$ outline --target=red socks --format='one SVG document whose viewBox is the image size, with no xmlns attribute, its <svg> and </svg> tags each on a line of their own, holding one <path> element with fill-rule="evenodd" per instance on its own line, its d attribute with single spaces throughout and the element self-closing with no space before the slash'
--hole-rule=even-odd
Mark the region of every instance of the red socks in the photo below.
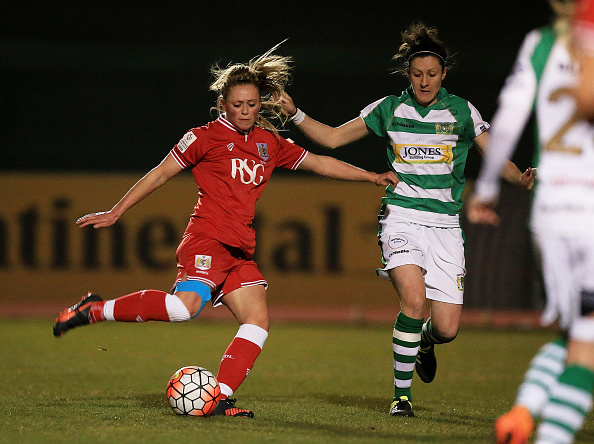
<svg viewBox="0 0 594 444">
<path fill-rule="evenodd" d="M 113 300 L 94 303 L 91 308 L 91 323 L 106 320 L 111 320 L 125 322 L 166 321 L 171 321 L 166 306 L 165 300 L 167 293 L 159 290 L 145 290 L 132 293 Z"/>
<path fill-rule="evenodd" d="M 261 353 L 261 348 L 256 344 L 246 339 L 235 337 L 224 353 L 217 376 L 218 382 L 227 385 L 233 393 L 243 382 L 251 370 L 257 357 Z M 222 398 L 229 396 L 222 393 Z"/>
<path fill-rule="evenodd" d="M 217 377 L 217 379 L 221 387 L 221 398 L 223 399 L 232 395 L 242 383 L 250 372 L 268 336 L 268 331 L 256 325 L 250 324 L 242 324 L 239 328 L 238 332 L 223 356 Z"/>
</svg>

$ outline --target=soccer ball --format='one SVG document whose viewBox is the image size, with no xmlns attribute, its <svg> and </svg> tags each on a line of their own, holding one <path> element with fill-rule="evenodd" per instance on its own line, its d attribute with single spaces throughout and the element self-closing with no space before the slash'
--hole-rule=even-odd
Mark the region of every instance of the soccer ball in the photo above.
<svg viewBox="0 0 594 444">
<path fill-rule="evenodd" d="M 194 416 L 207 416 L 211 415 L 217 405 L 220 394 L 220 387 L 214 375 L 208 370 L 204 368 L 196 366 L 186 366 L 178 370 L 170 379 L 167 385 L 166 394 L 168 400 L 173 410 L 177 415 Z"/>
</svg>

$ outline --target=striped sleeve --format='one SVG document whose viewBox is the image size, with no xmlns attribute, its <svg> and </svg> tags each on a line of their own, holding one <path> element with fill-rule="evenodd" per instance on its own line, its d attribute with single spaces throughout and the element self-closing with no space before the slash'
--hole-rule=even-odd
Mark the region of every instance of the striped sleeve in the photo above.
<svg viewBox="0 0 594 444">
<path fill-rule="evenodd" d="M 389 107 L 381 106 L 388 97 L 388 95 L 368 105 L 360 112 L 360 116 L 364 121 L 368 128 L 371 130 L 377 135 L 383 138 L 386 138 L 385 123 L 389 116 L 384 115 Z"/>
<path fill-rule="evenodd" d="M 170 152 L 170 153 L 179 166 L 184 169 L 188 167 L 189 166 L 188 164 L 183 158 L 180 154 L 178 150 L 176 150 L 177 144 Z"/>
<path fill-rule="evenodd" d="M 275 167 L 279 167 L 296 170 L 303 161 L 309 152 L 298 145 L 281 137 L 279 141 L 279 150 L 280 150 Z"/>
<path fill-rule="evenodd" d="M 196 130 L 189 130 L 172 149 L 170 153 L 179 166 L 183 168 L 187 168 L 196 165 L 202 156 L 200 148 L 202 145 L 200 136 L 199 138 Z"/>
</svg>

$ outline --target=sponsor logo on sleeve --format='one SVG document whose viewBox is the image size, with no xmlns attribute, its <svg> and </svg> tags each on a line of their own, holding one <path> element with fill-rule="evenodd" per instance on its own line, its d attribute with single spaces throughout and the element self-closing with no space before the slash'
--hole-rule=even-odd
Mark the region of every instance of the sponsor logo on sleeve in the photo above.
<svg viewBox="0 0 594 444">
<path fill-rule="evenodd" d="M 180 152 L 184 153 L 187 149 L 197 138 L 193 132 L 189 131 L 182 138 L 178 143 L 177 146 Z"/>
</svg>

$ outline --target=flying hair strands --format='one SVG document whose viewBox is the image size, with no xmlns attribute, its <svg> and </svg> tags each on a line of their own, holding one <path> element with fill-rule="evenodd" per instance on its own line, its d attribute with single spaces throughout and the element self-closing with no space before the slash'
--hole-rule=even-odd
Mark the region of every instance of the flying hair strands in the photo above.
<svg viewBox="0 0 594 444">
<path fill-rule="evenodd" d="M 279 102 L 287 84 L 291 81 L 291 64 L 294 60 L 289 56 L 280 56 L 272 53 L 287 39 L 285 39 L 261 55 L 253 58 L 246 64 L 242 63 L 230 64 L 226 67 L 222 68 L 217 64 L 210 69 L 214 79 L 209 89 L 218 93 L 217 103 L 214 109 L 221 115 L 224 111 L 221 104 L 221 100 L 226 98 L 231 88 L 240 85 L 252 84 L 258 88 L 262 102 L 260 112 L 255 124 L 276 134 L 278 130 L 268 119 L 276 119 L 282 122 L 284 118 L 280 111 L 281 107 Z"/>
</svg>

